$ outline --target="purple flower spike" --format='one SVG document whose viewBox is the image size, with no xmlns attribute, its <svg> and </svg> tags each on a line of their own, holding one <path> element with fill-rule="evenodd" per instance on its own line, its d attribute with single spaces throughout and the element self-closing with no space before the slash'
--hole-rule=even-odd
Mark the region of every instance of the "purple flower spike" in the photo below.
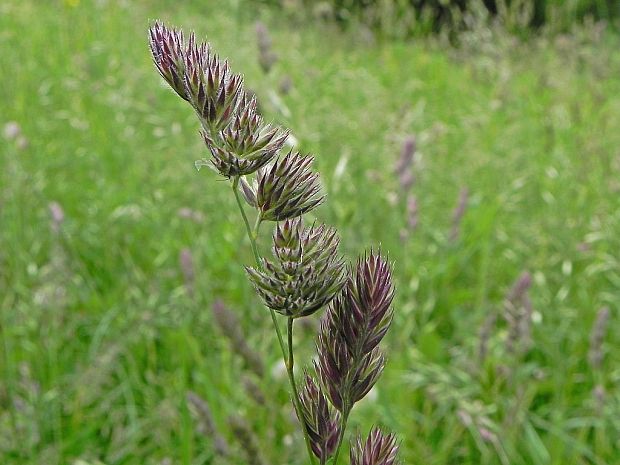
<svg viewBox="0 0 620 465">
<path fill-rule="evenodd" d="M 274 221 L 280 221 L 300 216 L 310 211 L 322 203 L 324 199 L 321 190 L 318 173 L 314 173 L 311 169 L 313 157 L 291 151 L 273 164 L 259 171 L 257 175 L 257 187 L 256 192 L 257 206 L 263 220 Z"/>
<path fill-rule="evenodd" d="M 300 401 L 302 408 L 303 423 L 304 422 L 310 438 L 312 450 L 317 457 L 323 463 L 334 454 L 340 434 L 340 417 L 338 413 L 333 411 L 324 395 L 321 391 L 312 377 L 306 373 L 300 396 Z"/>
<path fill-rule="evenodd" d="M 185 90 L 184 78 L 185 60 L 185 48 L 183 32 L 175 29 L 169 29 L 159 22 L 157 22 L 149 29 L 149 43 L 154 62 L 160 74 L 177 94 L 185 100 L 189 100 Z"/>
<path fill-rule="evenodd" d="M 295 318 L 311 315 L 329 303 L 344 285 L 346 278 L 344 261 L 338 252 L 339 239 L 334 228 L 328 228 L 323 225 L 318 226 L 304 227 L 301 218 L 278 223 L 273 239 L 274 261 L 262 260 L 262 270 L 246 266 L 246 271 L 256 290 L 266 306 L 285 316 Z"/>
<path fill-rule="evenodd" d="M 317 346 L 319 357 L 316 368 L 322 385 L 333 405 L 344 414 L 348 414 L 354 403 L 362 399 L 370 390 L 376 382 L 384 367 L 385 359 L 378 346 L 391 324 L 393 312 L 391 308 L 394 292 L 389 264 L 380 256 L 371 251 L 370 255 L 359 260 L 356 268 L 355 275 L 350 277 L 341 294 L 333 300 L 321 325 Z"/>
<path fill-rule="evenodd" d="M 384 434 L 379 428 L 373 428 L 370 432 L 365 443 L 363 443 L 360 437 L 351 445 L 350 460 L 350 465 L 393 465 L 397 464 L 397 455 L 399 447 L 396 438 L 393 434 Z"/>
<path fill-rule="evenodd" d="M 222 62 L 206 42 L 197 43 L 193 32 L 189 37 L 186 44 L 182 31 L 167 27 L 157 21 L 149 30 L 149 43 L 155 64 L 160 74 L 177 94 L 192 105 L 198 114 L 204 129 L 208 130 L 212 137 L 216 137 L 217 133 L 226 128 L 238 111 L 238 107 L 243 104 L 244 94 L 242 77 L 231 72 L 227 61 Z"/>
<path fill-rule="evenodd" d="M 226 129 L 222 130 L 214 140 L 207 131 L 203 131 L 203 138 L 212 155 L 212 162 L 216 169 L 224 176 L 228 177 L 241 176 L 253 173 L 271 161 L 283 146 L 288 136 L 288 132 L 264 123 L 262 118 L 257 111 L 256 98 L 249 99 L 245 98 L 239 109 L 239 113 L 233 117 Z"/>
</svg>

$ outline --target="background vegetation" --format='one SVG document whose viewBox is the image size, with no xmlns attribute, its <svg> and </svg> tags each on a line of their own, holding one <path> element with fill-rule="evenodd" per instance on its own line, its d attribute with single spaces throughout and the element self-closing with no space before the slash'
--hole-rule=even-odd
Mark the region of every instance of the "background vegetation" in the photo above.
<svg viewBox="0 0 620 465">
<path fill-rule="evenodd" d="M 195 171 L 193 161 L 206 155 L 193 114 L 162 83 L 150 61 L 145 33 L 150 20 L 158 18 L 205 35 L 257 93 L 266 116 L 292 129 L 301 149 L 315 154 L 329 199 L 316 216 L 340 229 L 344 251 L 351 259 L 369 245 L 380 245 L 395 261 L 397 285 L 396 320 L 387 342 L 389 362 L 377 389 L 352 416 L 353 425 L 366 432 L 373 417 L 402 437 L 402 459 L 409 464 L 615 464 L 620 460 L 620 254 L 620 55 L 617 35 L 594 21 L 571 27 L 570 35 L 543 32 L 518 39 L 503 26 L 480 21 L 461 34 L 456 48 L 441 35 L 409 41 L 386 40 L 361 24 L 343 31 L 337 22 L 287 1 L 279 8 L 243 2 L 82 0 L 49 1 L 9 0 L 0 4 L 0 48 L 2 57 L 0 175 L 0 463 L 8 465 L 303 463 L 302 445 L 288 403 L 285 377 L 265 313 L 240 267 L 253 260 L 227 186 L 208 170 Z M 413 135 L 416 142 L 411 191 L 405 193 L 394 170 L 404 141 Z M 255 27 L 258 18 L 268 27 L 278 60 L 267 75 L 259 66 Z M 236 336 L 226 329 L 218 299 L 237 316 Z M 532 285 L 515 298 L 511 288 L 525 271 Z M 309 327 L 296 341 L 311 354 L 315 329 Z M 240 339 L 259 358 L 251 363 L 239 353 Z M 203 407 L 209 406 L 220 438 L 216 440 Z M 233 459 L 220 457 L 223 440 Z M 255 444 L 261 455 L 245 458 Z M 606 325 L 599 308 L 610 308 Z M 598 312 L 602 322 L 592 335 Z"/>
<path fill-rule="evenodd" d="M 513 32 L 524 33 L 533 29 L 543 28 L 548 31 L 568 31 L 574 24 L 589 18 L 613 22 L 620 16 L 620 3 L 614 0 L 319 0 L 286 0 L 290 4 L 294 4 L 297 8 L 303 6 L 330 17 L 345 25 L 361 21 L 383 35 L 391 37 L 406 37 L 423 33 L 443 31 L 453 32 L 471 27 L 472 20 L 497 21 Z M 280 0 L 261 0 L 272 5 L 278 4 Z"/>
</svg>

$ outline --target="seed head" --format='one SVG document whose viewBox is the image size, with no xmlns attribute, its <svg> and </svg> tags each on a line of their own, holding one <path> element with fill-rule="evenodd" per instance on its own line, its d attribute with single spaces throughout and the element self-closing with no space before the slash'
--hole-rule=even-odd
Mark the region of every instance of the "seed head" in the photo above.
<svg viewBox="0 0 620 465">
<path fill-rule="evenodd" d="M 529 349 L 531 342 L 531 321 L 533 310 L 532 303 L 529 296 L 529 291 L 532 282 L 532 278 L 530 272 L 524 271 L 519 277 L 508 294 L 505 303 L 505 310 L 504 317 L 508 325 L 508 334 L 506 340 L 506 349 L 508 353 L 515 353 L 516 351 L 524 353 Z"/>
<path fill-rule="evenodd" d="M 406 228 L 403 228 L 400 233 L 401 239 L 404 243 L 408 239 L 411 234 L 417 227 L 419 222 L 418 205 L 417 197 L 411 193 L 407 197 L 407 215 Z"/>
<path fill-rule="evenodd" d="M 217 55 L 212 53 L 208 42 L 197 43 L 193 32 L 186 43 L 182 31 L 168 28 L 157 21 L 149 30 L 149 42 L 155 65 L 162 76 L 177 94 L 192 105 L 197 112 L 204 127 L 214 134 L 226 127 L 233 117 L 243 97 L 243 80 L 241 76 L 231 72 L 226 61 L 222 62 Z"/>
<path fill-rule="evenodd" d="M 244 95 L 243 88 L 243 80 L 241 76 L 231 72 L 227 61 L 222 62 L 216 54 L 212 53 L 209 44 L 203 42 L 197 45 L 193 33 L 189 39 L 185 60 L 185 86 L 188 99 L 197 112 L 204 128 L 208 129 L 212 136 L 225 128 L 233 118 L 243 100 Z"/>
<path fill-rule="evenodd" d="M 248 275 L 260 297 L 268 307 L 285 316 L 296 318 L 313 314 L 332 300 L 345 283 L 344 261 L 337 251 L 339 240 L 336 230 L 323 225 L 304 228 L 301 218 L 278 224 L 273 237 L 273 247 L 274 261 L 262 260 L 263 271 L 246 266 Z"/>
<path fill-rule="evenodd" d="M 609 307 L 602 307 L 597 314 L 595 322 L 590 335 L 590 348 L 588 356 L 590 364 L 593 369 L 599 369 L 603 360 L 603 344 L 610 316 L 610 312 Z"/>
<path fill-rule="evenodd" d="M 245 391 L 257 404 L 262 405 L 267 405 L 267 400 L 260 386 L 247 374 L 242 374 L 241 380 L 243 387 Z"/>
<path fill-rule="evenodd" d="M 258 171 L 257 176 L 256 199 L 256 205 L 263 220 L 280 221 L 298 217 L 310 211 L 323 202 L 325 196 L 320 193 L 321 190 L 318 173 L 312 172 L 311 168 L 313 157 L 290 151 L 286 156 L 281 158 L 271 166 Z"/>
<path fill-rule="evenodd" d="M 319 359 L 315 366 L 320 378 L 320 382 L 330 401 L 335 408 L 344 413 L 351 410 L 354 404 L 363 398 L 372 388 L 382 373 L 385 363 L 384 355 L 376 348 L 364 356 L 355 357 L 350 353 L 345 341 L 337 337 L 332 333 L 327 332 L 323 324 L 319 336 Z"/>
<path fill-rule="evenodd" d="M 397 463 L 396 459 L 399 447 L 396 438 L 393 434 L 385 434 L 379 429 L 375 427 L 370 432 L 365 442 L 358 436 L 355 442 L 351 443 L 350 460 L 350 465 L 393 465 Z"/>
<path fill-rule="evenodd" d="M 235 313 L 220 300 L 218 298 L 213 304 L 212 309 L 215 322 L 222 332 L 224 336 L 229 339 L 231 347 L 235 353 L 239 355 L 248 369 L 255 373 L 258 377 L 262 377 L 264 373 L 264 366 L 263 361 L 256 350 L 254 350 L 249 346 L 247 337 L 242 328 L 241 322 Z"/>
<path fill-rule="evenodd" d="M 189 294 L 193 294 L 194 285 L 195 281 L 195 275 L 194 262 L 191 250 L 187 248 L 183 248 L 179 254 L 179 263 L 181 271 L 182 272 L 186 288 Z"/>
<path fill-rule="evenodd" d="M 241 177 L 239 184 L 239 189 L 243 197 L 247 203 L 251 206 L 255 208 L 257 207 L 257 203 L 256 194 L 257 184 L 256 182 L 252 183 L 248 182 L 245 178 Z"/>
<path fill-rule="evenodd" d="M 312 449 L 315 454 L 323 464 L 335 451 L 340 434 L 340 415 L 331 408 L 326 398 L 310 375 L 306 372 L 300 396 L 301 409 L 303 418 L 299 420 L 304 421 L 310 440 Z"/>
<path fill-rule="evenodd" d="M 182 30 L 170 29 L 157 21 L 149 30 L 149 43 L 154 62 L 160 74 L 177 94 L 185 100 L 188 100 L 185 88 L 184 80 L 185 68 L 185 55 L 186 53 L 183 34 Z"/>
<path fill-rule="evenodd" d="M 231 123 L 223 130 L 219 132 L 217 143 L 208 131 L 203 131 L 203 138 L 213 157 L 212 162 L 216 169 L 225 177 L 240 176 L 251 174 L 271 161 L 284 144 L 288 136 L 288 132 L 263 123 L 263 118 L 257 113 L 257 105 L 255 97 L 250 99 L 246 97 L 238 113 L 232 118 Z"/>
<path fill-rule="evenodd" d="M 524 271 L 518 278 L 511 289 L 507 296 L 507 301 L 516 306 L 518 303 L 528 291 L 531 286 L 532 282 L 532 276 L 528 271 Z"/>
<path fill-rule="evenodd" d="M 251 426 L 244 417 L 238 416 L 229 417 L 228 421 L 232 430 L 234 439 L 238 442 L 241 447 L 246 459 L 245 463 L 249 465 L 265 465 L 266 462 L 261 453 L 260 442 L 253 430 Z"/>
<path fill-rule="evenodd" d="M 268 30 L 264 23 L 258 22 L 255 27 L 259 56 L 259 63 L 261 67 L 266 74 L 270 71 L 272 67 L 277 61 L 277 56 L 273 51 L 271 38 Z"/>
<path fill-rule="evenodd" d="M 395 175 L 398 177 L 400 186 L 400 194 L 403 198 L 408 194 L 410 189 L 415 182 L 415 178 L 412 170 L 413 166 L 416 149 L 416 137 L 412 135 L 406 138 L 401 149 L 401 154 L 394 167 Z"/>
<path fill-rule="evenodd" d="M 210 438 L 213 444 L 214 450 L 219 456 L 225 457 L 229 455 L 229 445 L 219 432 L 216 426 L 211 409 L 206 400 L 201 397 L 196 393 L 189 391 L 187 394 L 187 403 L 195 410 L 197 417 L 200 422 L 200 428 L 206 437 Z"/>
<path fill-rule="evenodd" d="M 394 292 L 389 264 L 380 256 L 371 251 L 370 255 L 361 258 L 358 262 L 354 276 L 350 276 L 342 292 L 332 302 L 321 325 L 317 347 L 319 356 L 316 368 L 322 385 L 333 405 L 341 412 L 348 412 L 356 402 L 362 399 L 375 384 L 383 369 L 385 360 L 378 346 L 391 324 L 393 313 L 391 308 Z"/>
<path fill-rule="evenodd" d="M 462 220 L 466 212 L 469 201 L 469 192 L 468 188 L 464 187 L 460 191 L 457 205 L 453 212 L 452 219 L 452 224 L 450 236 L 450 241 L 455 241 L 460 237 L 461 226 Z"/>
</svg>

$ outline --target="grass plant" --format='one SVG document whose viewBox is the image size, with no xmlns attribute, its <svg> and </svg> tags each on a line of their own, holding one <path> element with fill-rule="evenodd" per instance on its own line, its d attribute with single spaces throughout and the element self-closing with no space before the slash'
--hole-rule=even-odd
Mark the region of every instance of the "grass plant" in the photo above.
<svg viewBox="0 0 620 465">
<path fill-rule="evenodd" d="M 229 418 L 242 418 L 235 428 L 252 434 L 267 462 L 306 464 L 303 441 L 290 411 L 286 369 L 240 263 L 251 264 L 254 256 L 239 225 L 235 199 L 206 169 L 196 173 L 193 160 L 208 155 L 193 115 L 173 92 L 165 92 L 145 51 L 144 31 L 153 17 L 183 25 L 205 37 L 251 82 L 265 119 L 289 128 L 303 152 L 313 153 L 329 200 L 317 209 L 318 218 L 339 228 L 343 255 L 350 258 L 377 240 L 395 262 L 396 314 L 386 344 L 388 361 L 380 383 L 349 416 L 350 432 L 376 423 L 399 434 L 403 463 L 613 465 L 620 454 L 619 342 L 620 232 L 619 188 L 620 64 L 616 35 L 594 24 L 564 35 L 517 39 L 495 27 L 482 27 L 465 34 L 458 49 L 430 37 L 409 42 L 371 40 L 364 30 L 343 32 L 332 24 L 280 19 L 283 11 L 230 2 L 8 0 L 0 4 L 0 49 L 2 53 L 0 176 L 0 463 L 11 465 L 210 464 L 221 460 L 189 393 L 207 402 L 215 425 L 233 453 L 241 448 L 227 425 Z M 514 284 L 525 270 L 530 274 L 531 339 L 528 351 L 507 353 L 506 301 Z M 233 348 L 210 311 L 217 299 L 239 317 L 247 345 L 262 357 L 263 375 L 259 376 Z M 394 169 L 405 141 L 413 135 L 416 142 L 412 194 L 416 200 L 416 227 L 402 240 L 408 212 Z M 277 59 L 266 77 L 259 63 L 255 38 L 257 15 L 268 29 Z M 292 336 L 301 360 L 310 360 L 317 323 L 312 316 Z M 467 189 L 467 207 L 459 221 L 457 238 L 450 238 L 461 189 Z M 185 249 L 194 269 L 192 292 L 178 258 Z M 268 257 L 269 232 L 258 231 L 258 252 Z M 595 331 L 599 309 L 609 308 L 605 332 Z M 285 96 L 275 91 L 284 75 L 293 83 Z M 258 387 L 269 408 L 247 394 Z"/>
</svg>

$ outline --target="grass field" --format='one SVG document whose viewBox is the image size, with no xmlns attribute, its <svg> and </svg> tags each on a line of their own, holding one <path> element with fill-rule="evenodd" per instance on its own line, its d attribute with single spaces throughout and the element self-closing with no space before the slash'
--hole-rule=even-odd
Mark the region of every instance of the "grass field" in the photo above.
<svg viewBox="0 0 620 465">
<path fill-rule="evenodd" d="M 214 454 L 214 439 L 186 398 L 191 390 L 210 405 L 218 431 L 231 446 L 232 463 L 302 464 L 307 459 L 288 401 L 287 384 L 266 310 L 261 307 L 240 265 L 253 262 L 229 185 L 209 170 L 195 171 L 194 160 L 207 156 L 192 110 L 163 85 L 151 62 L 145 33 L 155 17 L 206 36 L 257 94 L 266 117 L 291 128 L 301 150 L 313 153 L 329 199 L 315 217 L 339 228 L 348 258 L 379 244 L 395 263 L 397 288 L 395 323 L 384 344 L 389 365 L 372 395 L 353 412 L 351 431 L 366 432 L 375 422 L 395 431 L 402 440 L 401 456 L 405 464 L 598 464 L 620 464 L 620 37 L 590 26 L 567 36 L 536 38 L 522 44 L 498 30 L 479 29 L 467 35 L 458 49 L 429 38 L 408 43 L 373 41 L 366 30 L 339 32 L 331 23 L 309 22 L 291 12 L 243 8 L 244 2 L 174 1 L 7 0 L 0 5 L 1 126 L 17 121 L 22 135 L 6 130 L 0 149 L 0 461 L 1 465 L 190 464 L 227 463 Z M 218 298 L 237 314 L 248 344 L 264 366 L 262 377 L 249 370 L 215 322 L 211 307 Z M 418 202 L 418 227 L 401 240 L 408 210 L 394 170 L 404 139 L 416 136 L 413 194 Z M 268 76 L 258 66 L 254 24 L 259 17 L 269 28 L 279 60 Z M 511 333 L 506 310 L 527 311 L 529 298 L 533 309 L 515 349 L 506 349 Z M 611 310 L 600 348 L 601 364 L 591 362 L 591 333 L 600 307 Z M 512 307 L 505 296 L 526 270 L 533 279 L 526 296 Z M 312 356 L 314 331 L 310 326 L 297 337 L 301 361 Z M 469 193 L 456 238 L 452 236 L 454 211 L 463 188 Z M 252 399 L 243 386 L 253 382 L 267 399 Z M 287 75 L 293 84 L 289 95 L 278 95 L 279 82 Z M 245 459 L 254 440 L 263 459 Z M 267 250 L 270 232 L 264 228 L 260 246 Z M 486 345 L 486 358 L 480 355 L 481 332 Z M 244 422 L 252 441 L 238 431 Z"/>
</svg>

